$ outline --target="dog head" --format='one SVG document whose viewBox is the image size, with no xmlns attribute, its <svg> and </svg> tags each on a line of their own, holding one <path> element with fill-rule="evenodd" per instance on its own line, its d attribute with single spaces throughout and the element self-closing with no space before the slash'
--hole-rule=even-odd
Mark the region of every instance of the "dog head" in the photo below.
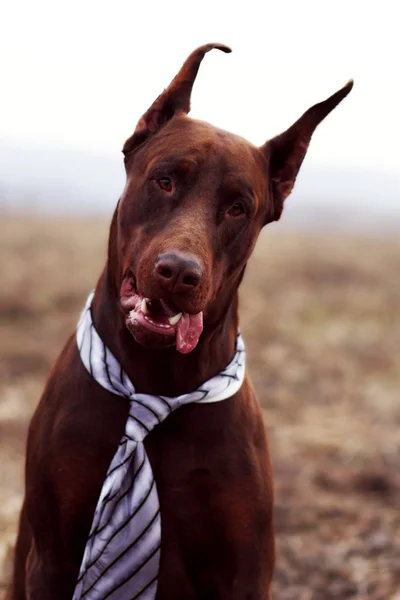
<svg viewBox="0 0 400 600">
<path fill-rule="evenodd" d="M 256 147 L 240 137 L 188 117 L 192 87 L 204 55 L 214 48 L 230 53 L 230 48 L 219 44 L 208 44 L 197 49 L 190 55 L 177 75 L 140 120 L 133 135 L 126 142 L 123 149 L 126 171 L 126 185 L 116 211 L 116 237 L 118 250 L 120 307 L 125 316 L 127 327 L 138 342 L 145 346 L 161 348 L 175 344 L 178 351 L 188 353 L 196 346 L 203 327 L 203 318 L 211 323 L 219 318 L 228 307 L 239 284 L 247 261 L 263 226 L 280 218 L 285 200 L 292 189 L 315 128 L 350 91 L 353 85 L 351 81 L 328 99 L 312 107 L 289 129 L 260 147 Z"/>
</svg>

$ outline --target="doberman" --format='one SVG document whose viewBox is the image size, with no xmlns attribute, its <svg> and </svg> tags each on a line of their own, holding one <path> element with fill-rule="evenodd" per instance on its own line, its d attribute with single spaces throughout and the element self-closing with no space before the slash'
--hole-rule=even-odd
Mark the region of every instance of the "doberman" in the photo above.
<svg viewBox="0 0 400 600">
<path fill-rule="evenodd" d="M 238 288 L 260 231 L 267 224 L 280 218 L 285 198 L 290 194 L 315 128 L 351 90 L 353 82 L 310 109 L 286 131 L 258 148 L 237 136 L 188 117 L 192 87 L 204 54 L 214 48 L 230 53 L 225 45 L 207 44 L 192 52 L 175 78 L 143 116 L 123 148 L 127 182 L 113 216 L 110 231 L 107 262 L 97 284 L 92 309 L 94 325 L 135 386 L 141 393 L 177 396 L 194 390 L 203 382 L 220 372 L 233 357 L 238 323 Z M 238 393 L 222 403 L 186 405 L 173 413 L 146 438 L 145 445 L 153 470 L 162 509 L 162 543 L 157 600 L 258 600 L 270 598 L 274 561 L 272 472 L 261 408 L 247 375 Z M 29 429 L 26 466 L 26 494 L 20 518 L 13 579 L 8 595 L 9 600 L 71 600 L 96 504 L 108 466 L 124 431 L 128 408 L 125 400 L 100 387 L 82 365 L 74 335 L 68 341 L 51 372 Z"/>
</svg>

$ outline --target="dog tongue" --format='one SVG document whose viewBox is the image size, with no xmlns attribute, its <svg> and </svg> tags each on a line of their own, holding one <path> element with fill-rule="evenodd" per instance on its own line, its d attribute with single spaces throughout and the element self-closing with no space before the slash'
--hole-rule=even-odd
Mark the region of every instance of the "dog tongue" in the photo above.
<svg viewBox="0 0 400 600">
<path fill-rule="evenodd" d="M 178 351 L 184 354 L 191 352 L 196 346 L 203 329 L 203 313 L 201 311 L 195 315 L 191 315 L 187 313 L 183 313 L 182 316 L 177 325 L 176 343 L 176 347 Z"/>
</svg>

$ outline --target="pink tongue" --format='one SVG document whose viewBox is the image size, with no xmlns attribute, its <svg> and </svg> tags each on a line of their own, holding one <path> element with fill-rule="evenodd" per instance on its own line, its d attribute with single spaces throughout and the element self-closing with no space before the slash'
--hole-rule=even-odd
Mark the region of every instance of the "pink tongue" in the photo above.
<svg viewBox="0 0 400 600">
<path fill-rule="evenodd" d="M 185 354 L 191 352 L 196 346 L 203 329 L 203 313 L 201 311 L 195 315 L 191 315 L 187 313 L 183 313 L 183 314 L 177 325 L 176 343 L 176 347 L 178 351 Z"/>
</svg>

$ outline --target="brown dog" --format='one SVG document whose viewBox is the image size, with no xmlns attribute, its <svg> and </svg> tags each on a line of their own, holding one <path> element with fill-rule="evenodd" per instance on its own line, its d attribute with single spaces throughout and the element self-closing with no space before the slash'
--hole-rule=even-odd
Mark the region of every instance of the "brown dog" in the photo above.
<svg viewBox="0 0 400 600">
<path fill-rule="evenodd" d="M 214 48 L 229 52 L 227 47 L 211 43 L 193 52 L 168 88 L 154 102 L 124 146 L 127 181 L 112 220 L 107 263 L 97 285 L 93 305 L 93 319 L 98 332 L 140 392 L 176 396 L 191 391 L 223 369 L 232 358 L 238 324 L 238 287 L 259 233 L 266 224 L 280 218 L 284 201 L 291 191 L 315 128 L 352 89 L 352 82 L 326 100 L 312 107 L 287 131 L 258 148 L 239 137 L 187 117 L 192 86 L 205 53 Z M 259 600 L 269 598 L 274 561 L 272 474 L 260 406 L 247 377 L 238 393 L 226 401 L 204 405 L 190 404 L 174 412 L 146 438 L 146 447 L 156 479 L 162 514 L 162 546 L 157 598 L 161 600 Z M 123 434 L 128 411 L 127 401 L 99 387 L 82 364 L 73 334 L 54 366 L 29 431 L 26 468 L 26 495 L 21 515 L 13 582 L 8 596 L 10 600 L 71 600 L 96 504 L 108 466 Z M 160 327 L 176 311 L 182 312 L 182 326 Z M 144 318 L 141 302 L 147 297 L 152 323 Z M 128 317 L 133 309 L 137 318 Z"/>
</svg>

